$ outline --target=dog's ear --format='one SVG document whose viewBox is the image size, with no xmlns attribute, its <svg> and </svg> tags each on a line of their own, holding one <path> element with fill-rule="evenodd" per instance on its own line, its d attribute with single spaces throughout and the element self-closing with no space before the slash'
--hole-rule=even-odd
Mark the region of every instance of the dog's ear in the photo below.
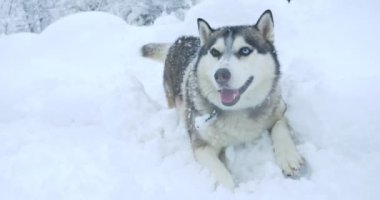
<svg viewBox="0 0 380 200">
<path fill-rule="evenodd" d="M 260 17 L 256 24 L 256 27 L 264 37 L 267 40 L 272 43 L 274 42 L 274 25 L 272 13 L 270 10 L 266 10 Z"/>
<path fill-rule="evenodd" d="M 206 42 L 209 36 L 213 31 L 213 30 L 206 21 L 200 18 L 199 17 L 197 21 L 198 25 L 198 29 L 200 38 L 201 46 L 203 46 Z"/>
</svg>

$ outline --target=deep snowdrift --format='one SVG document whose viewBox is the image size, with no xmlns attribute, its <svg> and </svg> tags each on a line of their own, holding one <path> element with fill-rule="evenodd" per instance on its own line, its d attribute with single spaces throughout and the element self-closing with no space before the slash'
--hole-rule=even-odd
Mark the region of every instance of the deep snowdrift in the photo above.
<svg viewBox="0 0 380 200">
<path fill-rule="evenodd" d="M 305 1 L 293 1 L 290 5 L 283 1 L 271 2 L 244 0 L 240 1 L 208 0 L 190 10 L 184 22 L 180 22 L 171 16 L 161 17 L 153 27 L 130 27 L 117 17 L 102 13 L 84 13 L 67 17 L 51 25 L 41 35 L 21 34 L 0 37 L 0 199 L 219 199 L 380 199 L 380 149 L 379 98 L 380 58 L 377 54 L 380 31 L 378 24 L 380 4 L 375 1 L 366 3 L 338 0 L 333 2 Z M 239 146 L 228 149 L 229 165 L 240 184 L 233 195 L 222 188 L 214 189 L 213 176 L 194 161 L 186 133 L 178 124 L 176 112 L 166 108 L 162 84 L 162 64 L 141 58 L 139 54 L 139 46 L 149 42 L 171 41 L 181 34 L 197 34 L 195 19 L 202 16 L 213 26 L 233 24 L 254 24 L 261 13 L 268 8 L 272 9 L 275 19 L 276 43 L 283 71 L 284 97 L 289 106 L 288 116 L 295 131 L 299 149 L 309 162 L 311 172 L 309 176 L 296 180 L 284 178 L 274 161 L 269 138 L 265 135 L 254 144 Z"/>
</svg>

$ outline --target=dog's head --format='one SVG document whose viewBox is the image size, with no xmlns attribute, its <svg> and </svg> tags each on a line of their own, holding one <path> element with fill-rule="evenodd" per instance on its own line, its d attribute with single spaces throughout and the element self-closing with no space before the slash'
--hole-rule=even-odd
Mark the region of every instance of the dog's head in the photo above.
<svg viewBox="0 0 380 200">
<path fill-rule="evenodd" d="M 207 22 L 202 19 L 198 19 L 198 27 L 200 36 L 201 46 L 200 54 L 197 65 L 196 72 L 201 90 L 202 94 L 211 102 L 222 109 L 229 110 L 243 109 L 256 106 L 262 102 L 272 90 L 277 81 L 279 74 L 279 65 L 276 56 L 273 44 L 274 40 L 273 25 L 274 25 L 271 11 L 267 10 L 261 16 L 255 25 L 249 26 L 238 26 L 224 27 L 216 29 L 211 28 Z"/>
</svg>

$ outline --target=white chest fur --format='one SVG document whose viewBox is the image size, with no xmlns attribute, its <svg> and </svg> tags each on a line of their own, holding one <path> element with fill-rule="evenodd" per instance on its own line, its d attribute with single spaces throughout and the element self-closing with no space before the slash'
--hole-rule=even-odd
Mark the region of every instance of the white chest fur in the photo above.
<svg viewBox="0 0 380 200">
<path fill-rule="evenodd" d="M 258 116 L 254 116 L 255 113 L 252 113 L 252 111 L 237 111 L 225 113 L 213 117 L 209 119 L 209 115 L 200 116 L 195 119 L 195 124 L 198 129 L 199 134 L 204 140 L 208 142 L 212 145 L 216 147 L 224 147 L 235 144 L 240 143 L 246 142 L 250 142 L 259 137 L 264 131 L 268 129 L 273 122 L 271 115 L 272 113 L 269 108 L 268 113 L 262 113 Z"/>
</svg>

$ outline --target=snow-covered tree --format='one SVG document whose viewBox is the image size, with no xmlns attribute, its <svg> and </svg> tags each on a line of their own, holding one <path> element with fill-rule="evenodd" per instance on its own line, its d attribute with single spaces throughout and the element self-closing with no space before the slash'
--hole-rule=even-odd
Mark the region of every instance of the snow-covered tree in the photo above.
<svg viewBox="0 0 380 200">
<path fill-rule="evenodd" d="M 50 10 L 55 8 L 56 2 L 48 0 L 35 0 L 33 1 L 20 1 L 20 3 L 24 13 L 25 21 L 30 32 L 40 32 L 53 21 L 50 11 Z"/>
<path fill-rule="evenodd" d="M 111 13 L 121 17 L 128 23 L 135 25 L 149 25 L 154 23 L 155 19 L 165 13 L 169 14 L 173 13 L 180 18 L 183 18 L 183 12 L 191 7 L 191 5 L 198 1 L 194 0 L 52 0 L 0 0 L 0 34 L 9 34 L 17 32 L 40 32 L 47 26 L 61 17 L 78 12 L 91 11 L 102 11 Z"/>
</svg>

